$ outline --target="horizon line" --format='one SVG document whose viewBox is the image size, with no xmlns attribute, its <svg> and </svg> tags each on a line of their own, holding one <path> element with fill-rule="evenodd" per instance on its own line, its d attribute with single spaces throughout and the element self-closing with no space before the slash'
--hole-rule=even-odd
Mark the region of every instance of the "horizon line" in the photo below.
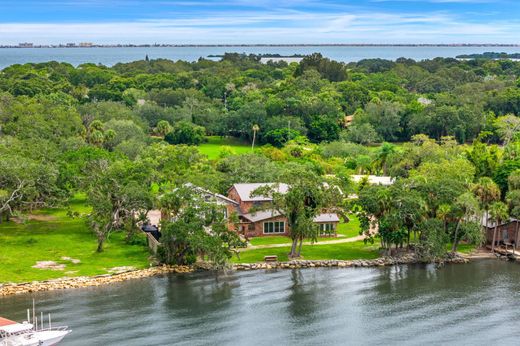
<svg viewBox="0 0 520 346">
<path fill-rule="evenodd" d="M 209 44 L 203 43 L 199 44 L 193 43 L 180 44 L 170 43 L 97 43 L 85 41 L 79 41 L 81 42 L 49 43 L 19 42 L 18 44 L 6 44 L 0 43 L 0 47 L 4 48 L 11 47 L 16 48 L 23 44 L 31 44 L 35 48 L 43 46 L 49 47 L 74 48 L 105 47 L 115 46 L 156 47 L 208 47 L 286 47 L 309 46 L 317 46 L 321 47 L 326 46 L 411 46 L 423 46 L 452 47 L 456 46 L 481 47 L 520 47 L 520 43 L 239 43 L 235 44 L 231 43 L 221 43 Z M 82 44 L 88 44 L 85 46 L 79 46 Z"/>
</svg>

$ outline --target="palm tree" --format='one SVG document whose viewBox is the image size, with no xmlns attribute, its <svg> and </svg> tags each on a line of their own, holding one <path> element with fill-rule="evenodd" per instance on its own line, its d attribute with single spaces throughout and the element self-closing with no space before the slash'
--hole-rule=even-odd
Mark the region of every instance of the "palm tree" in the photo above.
<svg viewBox="0 0 520 346">
<path fill-rule="evenodd" d="M 92 130 L 90 134 L 89 142 L 92 144 L 100 146 L 104 141 L 105 139 L 103 132 L 98 130 Z"/>
<path fill-rule="evenodd" d="M 438 209 L 437 212 L 437 217 L 444 222 L 443 223 L 444 232 L 447 233 L 448 218 L 452 211 L 452 209 L 450 205 L 446 204 L 441 204 Z"/>
<path fill-rule="evenodd" d="M 507 194 L 506 200 L 508 204 L 510 216 L 516 219 L 516 223 L 514 243 L 513 252 L 513 254 L 515 250 L 518 237 L 520 213 L 520 189 L 516 189 L 514 190 L 510 190 Z"/>
<path fill-rule="evenodd" d="M 260 127 L 256 124 L 254 124 L 252 128 L 253 134 L 252 146 L 252 150 L 254 150 L 254 146 L 256 137 L 256 133 L 260 130 Z"/>
<path fill-rule="evenodd" d="M 515 251 L 518 238 L 519 225 L 520 213 L 520 169 L 516 169 L 518 170 L 513 171 L 508 178 L 508 189 L 509 191 L 506 196 L 506 199 L 509 209 L 510 218 L 511 217 L 516 219 L 515 237 L 514 240 L 513 255 Z"/>
<path fill-rule="evenodd" d="M 478 184 L 475 184 L 472 190 L 474 194 L 478 199 L 480 204 L 483 211 L 482 219 L 486 218 L 485 219 L 486 225 L 485 223 L 486 229 L 488 228 L 489 216 L 489 209 L 491 204 L 496 201 L 500 200 L 500 189 L 496 183 L 492 179 L 488 177 L 483 177 L 479 179 Z"/>
<path fill-rule="evenodd" d="M 158 134 L 164 137 L 164 136 L 170 132 L 172 128 L 169 122 L 165 120 L 162 120 L 158 122 L 155 130 L 157 134 Z"/>
<path fill-rule="evenodd" d="M 456 212 L 458 219 L 457 225 L 455 230 L 453 243 L 452 248 L 452 252 L 456 252 L 459 240 L 458 233 L 461 223 L 464 222 L 470 221 L 480 214 L 479 205 L 478 201 L 474 195 L 470 192 L 466 192 L 458 197 L 455 203 Z"/>
<path fill-rule="evenodd" d="M 383 173 L 383 175 L 387 176 L 387 167 L 388 159 L 390 155 L 396 152 L 396 148 L 395 145 L 386 142 L 382 144 L 377 153 L 375 164 L 382 169 Z"/>
<path fill-rule="evenodd" d="M 492 252 L 494 252 L 494 248 L 496 239 L 496 234 L 498 229 L 498 225 L 509 217 L 508 212 L 508 208 L 506 204 L 502 202 L 498 201 L 500 202 L 496 202 L 491 205 L 489 210 L 490 216 L 495 223 L 495 225 L 493 235 L 492 248 Z"/>
</svg>

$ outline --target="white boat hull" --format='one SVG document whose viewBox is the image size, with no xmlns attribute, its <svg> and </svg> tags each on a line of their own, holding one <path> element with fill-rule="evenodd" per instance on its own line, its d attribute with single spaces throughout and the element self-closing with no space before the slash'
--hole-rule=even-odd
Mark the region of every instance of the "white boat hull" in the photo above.
<svg viewBox="0 0 520 346">
<path fill-rule="evenodd" d="M 66 330 L 50 330 L 46 331 L 39 331 L 26 333 L 9 337 L 0 341 L 0 346 L 53 346 L 59 343 L 70 331 Z"/>
</svg>

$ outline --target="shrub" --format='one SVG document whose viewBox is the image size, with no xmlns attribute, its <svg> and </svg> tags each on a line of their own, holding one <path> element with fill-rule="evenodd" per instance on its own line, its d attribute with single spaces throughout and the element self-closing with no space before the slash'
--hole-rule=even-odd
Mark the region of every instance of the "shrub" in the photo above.
<svg viewBox="0 0 520 346">
<path fill-rule="evenodd" d="M 170 144 L 179 144 L 198 145 L 204 141 L 205 137 L 205 128 L 201 126 L 195 125 L 189 122 L 181 121 L 173 126 L 172 131 L 165 136 L 165 140 Z"/>
</svg>

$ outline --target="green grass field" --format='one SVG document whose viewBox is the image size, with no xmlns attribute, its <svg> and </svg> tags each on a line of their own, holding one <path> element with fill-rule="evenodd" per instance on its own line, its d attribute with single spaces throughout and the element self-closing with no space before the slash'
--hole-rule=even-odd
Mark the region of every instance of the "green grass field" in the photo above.
<svg viewBox="0 0 520 346">
<path fill-rule="evenodd" d="M 251 153 L 251 144 L 245 142 L 233 137 L 207 136 L 207 142 L 199 145 L 198 148 L 201 153 L 207 156 L 212 160 L 218 158 L 223 146 L 230 146 L 234 154 Z"/>
<path fill-rule="evenodd" d="M 359 236 L 360 226 L 360 222 L 358 218 L 355 214 L 350 214 L 352 215 L 348 215 L 348 216 L 350 220 L 348 223 L 339 223 L 337 231 L 338 235 L 342 235 L 349 238 Z"/>
<path fill-rule="evenodd" d="M 325 245 L 304 245 L 302 251 L 302 258 L 309 260 L 337 259 L 338 260 L 371 259 L 379 258 L 378 245 L 365 245 L 363 241 Z M 233 262 L 238 263 L 249 263 L 262 262 L 267 255 L 277 255 L 279 261 L 287 261 L 290 250 L 290 247 L 281 247 L 277 248 L 268 248 L 244 251 L 240 253 L 240 259 L 233 257 Z"/>
<path fill-rule="evenodd" d="M 120 233 L 113 233 L 105 244 L 105 252 L 96 254 L 96 239 L 87 227 L 84 217 L 73 219 L 67 216 L 67 209 L 48 209 L 35 213 L 38 221 L 30 220 L 22 224 L 12 222 L 0 224 L 0 282 L 20 282 L 50 279 L 52 278 L 106 274 L 111 267 L 130 266 L 137 268 L 144 268 L 149 266 L 148 259 L 149 255 L 146 247 L 142 245 L 129 245 L 124 242 L 124 235 Z M 31 267 L 38 261 L 53 261 L 67 266 L 63 270 L 37 269 Z M 75 198 L 70 205 L 73 210 L 83 214 L 87 213 L 88 209 L 81 198 Z M 79 264 L 74 264 L 69 260 L 63 260 L 62 256 L 80 260 Z"/>
<path fill-rule="evenodd" d="M 465 254 L 468 254 L 474 251 L 477 247 L 476 245 L 472 244 L 459 243 L 458 245 L 457 252 Z M 451 251 L 452 247 L 452 245 L 451 243 L 446 246 L 448 251 Z"/>
</svg>

